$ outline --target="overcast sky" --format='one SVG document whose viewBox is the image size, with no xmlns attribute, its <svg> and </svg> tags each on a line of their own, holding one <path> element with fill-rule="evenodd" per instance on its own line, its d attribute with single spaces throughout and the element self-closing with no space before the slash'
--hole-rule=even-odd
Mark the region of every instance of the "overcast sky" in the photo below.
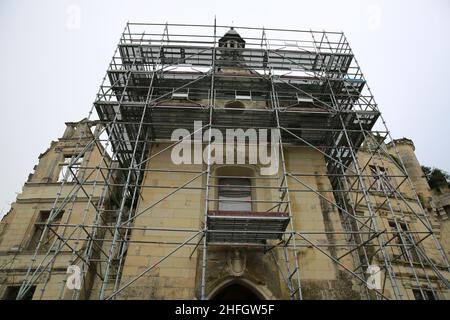
<svg viewBox="0 0 450 320">
<path fill-rule="evenodd" d="M 1 136 L 0 179 L 0 216 L 6 212 L 38 160 L 39 154 L 47 149 L 51 141 L 61 136 L 64 130 L 64 122 L 80 120 L 87 115 L 126 21 L 212 24 L 216 15 L 218 24 L 227 25 L 344 31 L 371 88 L 394 138 L 408 137 L 414 141 L 418 158 L 422 164 L 450 171 L 450 122 L 450 83 L 448 78 L 450 73 L 450 0 L 412 1 L 261 1 L 194 1 L 111 1 L 65 1 L 61 0 L 41 1 L 0 0 L 0 80 Z"/>
</svg>

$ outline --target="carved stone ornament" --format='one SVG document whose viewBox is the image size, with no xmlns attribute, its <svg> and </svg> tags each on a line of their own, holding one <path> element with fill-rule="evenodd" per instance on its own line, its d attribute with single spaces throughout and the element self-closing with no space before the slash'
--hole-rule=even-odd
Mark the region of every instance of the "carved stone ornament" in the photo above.
<svg viewBox="0 0 450 320">
<path fill-rule="evenodd" d="M 241 251 L 237 249 L 236 249 L 229 253 L 228 262 L 227 260 L 228 269 L 229 273 L 234 276 L 242 276 L 244 273 L 246 266 L 246 258 L 245 254 Z"/>
</svg>

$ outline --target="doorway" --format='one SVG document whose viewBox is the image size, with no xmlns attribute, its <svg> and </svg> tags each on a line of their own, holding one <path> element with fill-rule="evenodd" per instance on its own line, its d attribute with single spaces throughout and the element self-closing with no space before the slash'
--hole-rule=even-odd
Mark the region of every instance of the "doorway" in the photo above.
<svg viewBox="0 0 450 320">
<path fill-rule="evenodd" d="M 210 300 L 248 300 L 252 301 L 259 300 L 264 300 L 261 296 L 253 290 L 244 285 L 237 283 L 232 283 L 227 285 L 220 289 L 211 296 Z"/>
</svg>

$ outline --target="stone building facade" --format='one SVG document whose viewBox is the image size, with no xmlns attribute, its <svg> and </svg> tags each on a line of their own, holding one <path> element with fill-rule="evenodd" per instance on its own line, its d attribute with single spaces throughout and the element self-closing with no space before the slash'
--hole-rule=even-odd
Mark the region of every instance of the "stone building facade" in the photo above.
<svg viewBox="0 0 450 320">
<path fill-rule="evenodd" d="M 76 185 L 71 179 L 63 188 L 60 183 L 68 159 L 86 148 L 82 161 L 96 163 L 102 150 L 94 146 L 86 147 L 96 126 L 95 122 L 82 121 L 77 123 L 68 123 L 63 137 L 56 141 L 39 157 L 39 162 L 25 184 L 8 214 L 3 217 L 0 231 L 1 259 L 1 289 L 3 299 L 12 299 L 18 291 L 31 259 L 42 259 L 52 242 L 59 233 L 45 234 L 41 240 L 43 227 L 54 204 L 56 194 Z M 210 250 L 207 296 L 211 299 L 226 287 L 232 288 L 233 283 L 246 284 L 252 289 L 253 298 L 266 299 L 289 299 L 289 294 L 276 263 L 282 260 L 281 252 L 266 254 L 262 248 L 239 247 L 219 247 Z M 442 207 L 438 207 L 415 155 L 413 141 L 406 139 L 393 140 L 399 151 L 398 155 L 392 153 L 392 143 L 380 146 L 392 157 L 379 155 L 366 169 L 367 182 L 371 185 L 373 202 L 394 206 L 398 216 L 396 222 L 381 210 L 378 219 L 382 229 L 395 232 L 394 224 L 398 223 L 409 229 L 424 228 L 406 207 L 399 207 L 394 196 L 386 200 L 379 191 L 384 187 L 373 167 L 391 172 L 391 176 L 401 169 L 394 157 L 401 156 L 433 227 L 433 231 L 438 234 L 445 251 L 449 256 L 448 220 L 441 216 Z M 157 268 L 148 276 L 138 281 L 123 297 L 127 299 L 198 299 L 200 287 L 201 253 L 193 252 L 191 247 L 183 247 L 164 264 Z M 363 298 L 352 278 L 329 258 L 307 247 L 299 249 L 299 257 L 304 299 L 359 299 Z M 183 191 L 153 207 L 150 215 L 143 215 L 135 221 L 134 226 L 197 229 L 201 226 L 202 193 L 194 189 Z M 137 241 L 129 246 L 122 274 L 122 281 L 127 281 L 166 255 L 170 250 L 161 242 L 184 241 L 185 237 L 177 231 L 171 235 L 163 231 L 135 230 L 131 239 Z M 67 266 L 76 263 L 77 257 L 70 248 L 81 252 L 87 248 L 88 237 L 80 233 L 71 237 L 70 244 L 55 261 L 43 260 L 50 263 L 51 273 L 42 275 L 27 297 L 35 299 L 72 299 L 71 291 L 60 284 L 67 280 Z M 324 199 L 308 194 L 307 198 L 296 196 L 291 198 L 295 220 L 300 224 L 294 228 L 306 230 L 344 231 L 337 210 Z M 422 268 L 419 254 L 413 252 L 416 266 L 413 270 L 406 260 L 398 259 L 395 264 L 397 276 L 401 281 L 403 299 L 414 299 L 415 290 L 418 285 L 411 275 L 414 269 L 424 280 L 427 275 L 432 283 L 436 277 L 428 267 Z M 287 165 L 299 168 L 306 173 L 323 173 L 325 169 L 322 155 L 314 150 L 297 150 L 287 148 Z M 72 231 L 69 226 L 78 224 L 83 218 L 86 225 L 90 225 L 89 204 L 80 191 L 75 205 L 59 215 L 52 224 L 54 228 L 67 228 L 62 234 Z M 218 176 L 258 176 L 258 168 L 250 166 L 233 167 L 221 165 L 214 168 Z M 144 185 L 171 185 L 176 186 L 180 184 L 176 175 L 169 177 L 162 173 L 144 176 Z M 92 281 L 84 283 L 85 289 L 78 298 L 95 300 L 102 283 L 92 274 Z M 432 260 L 439 266 L 444 264 L 429 239 L 425 239 L 423 247 Z M 143 191 L 139 207 L 144 208 L 166 193 L 149 192 Z M 328 178 L 315 176 L 307 181 L 308 185 L 321 190 L 330 189 Z M 326 243 L 339 241 L 342 235 L 324 235 L 316 235 L 316 241 Z M 169 153 L 151 165 L 154 170 L 171 162 Z M 361 163 L 365 163 L 370 154 L 365 150 L 371 146 L 367 142 L 358 154 Z M 400 194 L 410 200 L 410 206 L 415 206 L 414 195 L 405 187 Z M 346 251 L 330 247 L 329 254 L 337 258 Z M 436 291 L 441 299 L 447 299 L 447 293 L 436 284 Z M 202 165 L 183 166 L 192 172 L 202 170 Z M 394 257 L 402 252 L 396 246 L 387 252 Z M 367 216 L 366 208 L 360 205 L 358 213 L 361 217 Z M 263 211 L 268 207 L 264 204 L 258 204 L 254 211 Z M 200 188 L 205 182 L 200 179 L 190 186 Z M 152 151 L 158 153 L 167 146 L 162 144 Z M 289 187 L 297 190 L 305 187 L 299 183 Z M 89 172 L 80 174 L 76 177 L 89 179 Z M 267 199 L 267 195 L 254 194 L 254 198 Z M 35 248 L 41 242 L 37 257 L 33 257 Z M 98 266 L 93 267 L 85 273 L 93 273 Z M 351 258 L 343 263 L 352 267 Z M 401 183 L 391 177 L 391 184 Z M 46 283 L 45 290 L 41 290 L 42 283 Z M 250 299 L 250 292 L 243 296 Z M 104 238 L 110 240 L 105 231 Z M 255 193 L 270 191 L 259 190 Z"/>
<path fill-rule="evenodd" d="M 87 247 L 88 237 L 78 230 L 74 232 L 73 226 L 83 224 L 88 228 L 93 222 L 93 207 L 100 205 L 109 206 L 109 203 L 97 203 L 101 197 L 101 189 L 94 189 L 93 182 L 100 180 L 91 163 L 98 164 L 104 151 L 101 146 L 92 144 L 92 138 L 99 129 L 99 125 L 91 121 L 83 120 L 79 122 L 66 123 L 66 129 L 62 138 L 52 142 L 49 148 L 39 156 L 39 162 L 29 176 L 16 200 L 12 205 L 10 211 L 2 218 L 0 231 L 1 273 L 0 277 L 2 297 L 6 299 L 15 299 L 25 276 L 33 274 L 34 270 L 29 270 L 31 261 L 39 261 L 51 271 L 37 276 L 37 283 L 30 288 L 25 298 L 42 299 L 69 299 L 72 294 L 59 284 L 67 279 L 67 265 L 78 265 L 82 253 Z M 86 180 L 82 190 L 74 194 L 73 203 L 62 211 L 54 210 L 56 197 L 68 195 L 70 190 L 77 187 L 75 179 Z M 91 274 L 96 267 L 92 266 L 89 270 L 85 270 L 86 277 L 85 288 L 79 293 L 82 298 L 89 297 L 93 281 Z M 64 236 L 67 240 L 58 257 L 52 259 L 51 252 L 59 247 L 58 240 Z M 89 253 L 93 256 L 98 255 L 98 250 L 94 249 Z M 49 228 L 44 228 L 51 217 L 52 222 Z M 69 171 L 68 166 L 71 161 L 75 164 Z M 110 203 L 110 195 L 106 195 L 105 199 Z M 41 288 L 45 283 L 45 291 Z M 85 169 L 79 169 L 82 165 Z M 90 165 L 92 169 L 86 169 Z"/>
<path fill-rule="evenodd" d="M 102 91 L 96 105 L 100 120 L 68 123 L 64 135 L 39 157 L 39 162 L 0 226 L 0 296 L 4 299 L 386 299 L 449 299 L 448 228 L 442 213 L 446 206 L 444 197 L 434 195 L 427 185 L 410 140 L 402 139 L 385 144 L 386 137 L 369 133 L 379 114 L 378 109 L 352 110 L 340 96 L 343 111 L 323 110 L 334 102 L 327 89 L 340 89 L 355 105 L 354 86 L 360 89 L 364 79 L 349 80 L 340 74 L 351 64 L 352 54 L 343 41 L 338 47 L 340 51 L 323 58 L 323 53 L 289 52 L 319 75 L 325 67 L 326 75 L 347 83 L 335 85 L 309 75 L 278 77 L 266 70 L 261 74 L 252 69 L 244 39 L 232 27 L 220 39 L 212 55 L 213 85 L 217 87 L 208 93 L 210 81 L 188 91 L 178 90 L 207 75 L 200 72 L 150 72 L 144 58 L 159 53 L 159 63 L 173 63 L 175 54 L 185 64 L 192 48 L 142 46 L 139 50 L 125 38 L 120 50 L 122 66 L 113 59 L 109 72 L 111 86 Z M 170 140 L 170 128 L 209 118 L 209 127 L 274 127 L 285 132 L 273 139 L 281 151 L 274 156 L 279 166 L 271 175 L 262 173 L 267 164 L 259 159 L 250 162 L 250 140 L 239 141 L 231 147 L 232 154 L 243 158 L 245 163 L 211 162 L 212 153 L 208 150 L 207 161 L 174 163 L 173 152 L 181 140 Z M 210 148 L 212 131 L 200 130 L 200 137 L 192 133 L 192 142 Z M 382 281 L 375 289 L 370 287 L 367 274 L 371 266 L 380 266 L 376 274 Z M 278 54 L 264 48 L 258 61 L 265 69 Z M 162 97 L 148 107 L 152 91 L 160 92 Z M 314 94 L 300 95 L 292 86 L 309 89 Z M 276 67 L 283 68 L 287 58 L 283 57 Z"/>
</svg>

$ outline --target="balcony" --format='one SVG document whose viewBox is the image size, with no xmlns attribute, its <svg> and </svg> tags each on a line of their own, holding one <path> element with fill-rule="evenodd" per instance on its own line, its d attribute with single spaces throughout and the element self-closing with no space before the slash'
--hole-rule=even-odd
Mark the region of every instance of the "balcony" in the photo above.
<svg viewBox="0 0 450 320">
<path fill-rule="evenodd" d="M 207 224 L 208 230 L 208 242 L 218 244 L 263 244 L 268 240 L 273 240 L 280 239 L 285 231 L 289 223 L 289 215 L 285 212 L 268 212 L 236 211 L 212 210 L 208 212 Z"/>
</svg>

